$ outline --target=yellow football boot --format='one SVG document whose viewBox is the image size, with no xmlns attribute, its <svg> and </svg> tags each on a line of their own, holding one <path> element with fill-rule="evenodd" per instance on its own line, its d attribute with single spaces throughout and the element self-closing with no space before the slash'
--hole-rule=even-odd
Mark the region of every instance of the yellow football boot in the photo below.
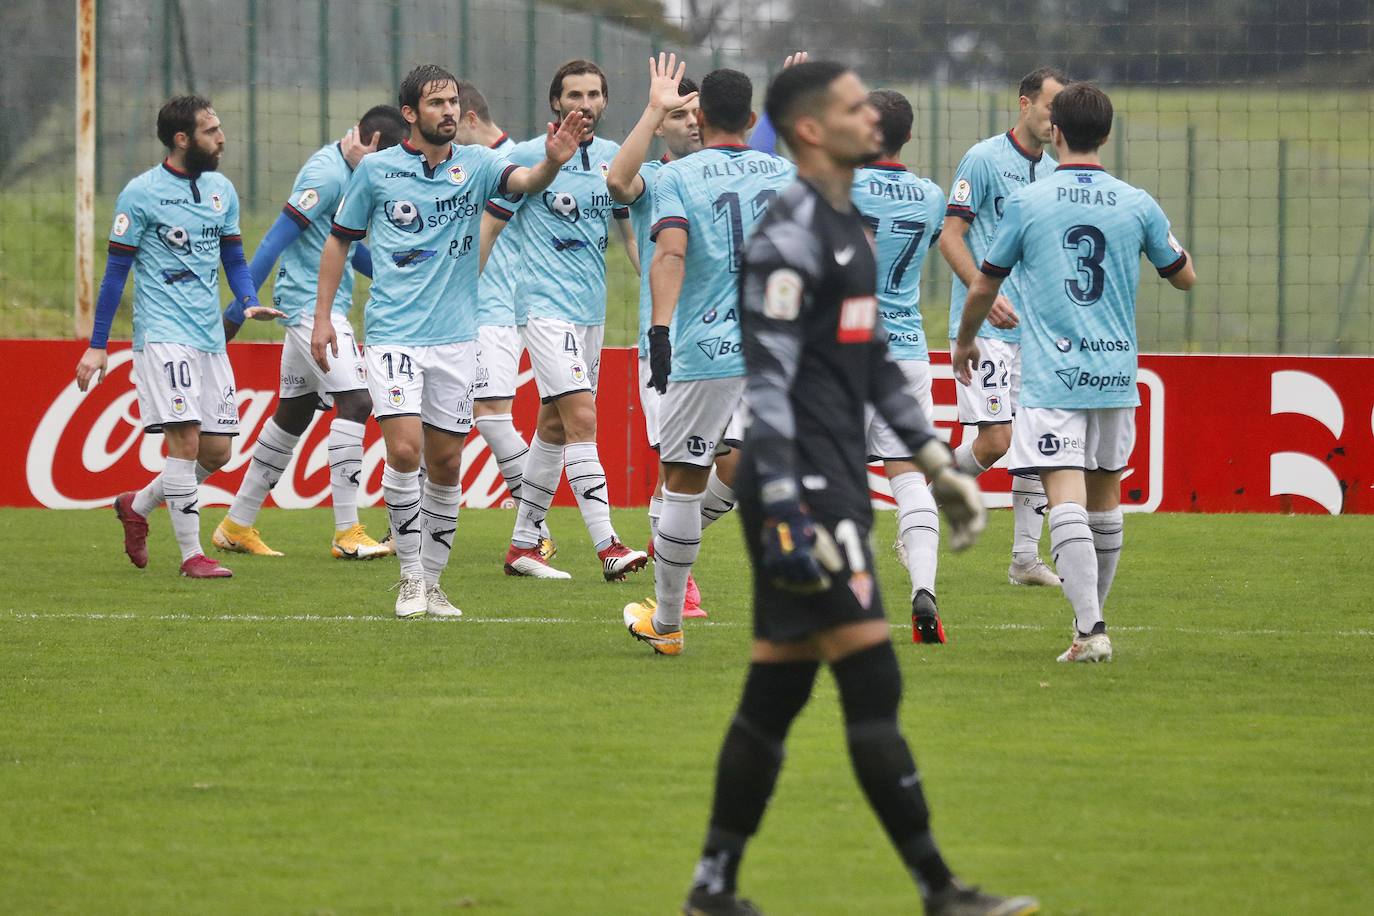
<svg viewBox="0 0 1374 916">
<path fill-rule="evenodd" d="M 239 525 L 226 516 L 216 528 L 212 536 L 212 543 L 217 549 L 234 552 L 260 556 L 279 557 L 284 555 L 268 547 L 263 541 L 256 527 Z"/>
<path fill-rule="evenodd" d="M 376 541 L 369 536 L 361 523 L 356 523 L 344 531 L 336 531 L 332 541 L 331 550 L 333 557 L 344 559 L 368 559 L 391 555 L 394 550 L 387 545 Z"/>
<path fill-rule="evenodd" d="M 629 632 L 633 637 L 649 644 L 657 654 L 676 656 L 683 652 L 684 635 L 681 629 L 674 632 L 660 633 L 656 628 L 652 619 L 656 604 L 655 599 L 647 598 L 641 603 L 630 603 L 623 608 L 623 618 Z"/>
</svg>

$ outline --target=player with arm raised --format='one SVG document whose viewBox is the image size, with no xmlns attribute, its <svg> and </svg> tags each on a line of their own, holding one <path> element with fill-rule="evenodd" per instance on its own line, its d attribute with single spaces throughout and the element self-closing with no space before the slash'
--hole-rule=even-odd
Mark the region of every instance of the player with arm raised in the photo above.
<svg viewBox="0 0 1374 916">
<path fill-rule="evenodd" d="M 653 185 L 663 166 L 701 149 L 700 129 L 695 116 L 699 107 L 697 83 L 684 76 L 686 63 L 678 63 L 675 54 L 650 59 L 650 98 L 638 123 L 626 137 L 607 174 L 607 185 L 613 199 L 629 207 L 640 263 L 638 358 L 639 370 L 639 397 L 650 446 L 658 452 L 660 397 L 650 383 L 648 331 L 652 323 L 652 301 L 649 271 L 655 245 L 650 236 L 653 221 Z M 733 494 L 713 472 L 702 507 L 703 525 L 733 509 Z M 653 542 L 663 510 L 662 477 L 659 473 L 649 507 L 651 537 L 648 552 L 653 557 Z M 684 600 L 683 617 L 706 617 L 695 581 L 689 573 Z M 644 161 L 654 137 L 663 138 L 667 150 L 659 160 Z M 734 452 L 717 460 L 734 461 Z"/>
<path fill-rule="evenodd" d="M 344 272 L 330 315 L 338 337 L 345 341 L 341 355 L 323 375 L 311 356 L 310 347 L 320 256 L 330 232 L 331 220 L 351 175 L 364 154 L 393 147 L 409 133 L 409 126 L 395 107 L 378 105 L 368 110 L 344 139 L 317 150 L 298 171 L 290 196 L 249 264 L 254 285 L 258 290 L 277 266 L 272 302 L 284 315 L 285 337 L 281 358 L 279 399 L 274 415 L 265 423 L 254 446 L 251 463 L 227 513 L 212 535 L 212 543 L 219 549 L 266 556 L 282 556 L 265 544 L 254 524 L 267 495 L 284 474 L 291 457 L 311 421 L 322 396 L 331 398 L 336 414 L 330 425 L 327 443 L 334 524 L 330 553 L 341 559 L 367 559 L 392 553 L 368 535 L 357 514 L 365 425 L 372 408 L 363 361 L 347 316 L 352 306 L 353 273 Z M 353 244 L 349 260 L 359 272 L 371 277 L 371 254 L 363 243 Z M 243 319 L 237 304 L 225 312 L 225 335 L 232 340 Z"/>
<path fill-rule="evenodd" d="M 584 134 L 575 154 L 544 193 L 526 198 L 514 211 L 493 203 L 487 214 L 512 222 L 501 236 L 514 234 L 522 258 L 516 296 L 516 321 L 531 362 L 541 399 L 537 428 L 525 460 L 520 503 L 504 568 L 507 575 L 565 579 L 571 576 L 550 566 L 539 546 L 542 527 L 564 468 L 596 551 L 605 580 L 617 581 L 647 565 L 647 554 L 623 546 L 612 525 L 606 479 L 597 448 L 595 396 L 606 315 L 606 253 L 612 221 L 619 227 L 632 263 L 637 265 L 634 242 L 628 226 L 628 210 L 611 199 L 605 179 L 619 145 L 594 133 L 608 103 L 606 76 L 594 62 L 578 59 L 562 64 L 551 81 L 548 98 L 550 108 L 559 117 L 581 116 Z M 532 140 L 511 150 L 512 162 L 528 162 L 538 151 Z"/>
<path fill-rule="evenodd" d="M 789 161 L 747 147 L 744 139 L 755 121 L 750 78 L 739 71 L 719 68 L 702 79 L 697 118 L 704 144 L 702 151 L 663 166 L 654 185 L 653 260 L 648 270 L 652 293 L 652 325 L 649 331 L 650 382 L 661 396 L 659 431 L 664 507 L 655 540 L 655 600 L 625 605 L 622 615 L 630 634 L 661 654 L 678 655 L 683 649 L 682 615 L 687 580 L 700 549 L 705 494 L 719 446 L 738 446 L 739 431 L 726 431 L 738 409 L 744 388 L 745 361 L 741 351 L 738 282 L 745 246 L 781 189 L 790 183 L 796 171 Z M 727 466 L 719 483 L 728 488 L 734 481 L 733 467 Z"/>
<path fill-rule="evenodd" d="M 583 121 L 575 111 L 559 125 L 549 124 L 542 154 L 531 168 L 517 166 L 500 154 L 481 147 L 454 145 L 460 109 L 458 80 L 440 67 L 425 64 L 412 70 L 399 89 L 400 110 L 412 129 L 409 139 L 386 151 L 366 156 L 350 178 L 321 257 L 311 352 L 324 372 L 339 355 L 338 340 L 329 316 L 351 243 L 370 235 L 375 275 L 365 313 L 365 358 L 369 389 L 388 453 L 382 484 L 402 575 L 395 610 L 398 617 L 460 615 L 438 584 L 448 560 L 457 524 L 462 446 L 471 427 L 480 223 L 484 202 L 495 195 L 540 194 L 577 149 Z M 428 476 L 421 487 L 419 471 L 422 448 Z"/>
<path fill-rule="evenodd" d="M 956 334 L 966 293 L 991 245 L 1007 199 L 1016 190 L 1051 175 L 1057 163 L 1043 151 L 1050 138 L 1048 108 L 1067 79 L 1052 68 L 1040 68 L 1024 76 L 1019 86 L 1019 117 L 1013 129 L 984 140 L 972 147 L 959 163 L 949 193 L 946 225 L 938 245 L 952 272 L 949 331 L 951 342 Z M 989 320 L 979 331 L 981 359 L 976 385 L 958 387 L 958 422 L 978 426 L 975 438 L 965 437 L 955 451 L 956 464 L 966 473 L 978 475 L 1002 458 L 1010 446 L 1021 381 L 1020 336 L 1016 313 L 1026 305 L 1019 276 L 1014 274 L 1005 285 Z M 1013 481 L 1014 535 L 1008 577 L 1012 585 L 1059 585 L 1059 578 L 1038 555 L 1046 497 L 1037 479 L 1016 476 Z"/>
<path fill-rule="evenodd" d="M 858 76 L 837 63 L 809 62 L 783 70 L 767 91 L 766 110 L 796 159 L 799 179 L 782 191 L 744 250 L 739 297 L 749 419 L 737 487 L 746 542 L 754 575 L 754 638 L 743 696 L 720 751 L 709 831 L 683 912 L 695 916 L 746 916 L 760 911 L 736 895 L 737 874 L 746 845 L 759 826 L 780 771 L 789 727 L 807 703 L 821 662 L 830 668 L 838 687 L 853 769 L 871 805 L 918 886 L 931 916 L 1018 915 L 1036 910 L 1030 898 L 1002 899 L 965 887 L 954 879 L 933 838 L 919 773 L 897 722 L 902 680 L 867 547 L 873 514 L 867 486 L 864 405 L 873 404 L 929 479 L 950 523 L 952 546 L 968 546 L 986 520 L 976 483 L 955 468 L 888 351 L 878 316 L 875 258 L 864 221 L 851 202 L 854 169 L 875 159 L 882 146 L 876 113 Z"/>
<path fill-rule="evenodd" d="M 1022 294 L 1024 380 L 1010 457 L 1012 472 L 1039 475 L 1048 494 L 1051 549 L 1075 618 L 1074 639 L 1059 662 L 1109 661 L 1113 654 L 1102 615 L 1122 550 L 1121 476 L 1134 446 L 1137 379 L 1136 297 L 1142 252 L 1175 289 L 1188 290 L 1195 281 L 1194 264 L 1170 231 L 1169 221 L 1153 197 L 1104 171 L 1098 152 L 1109 136 L 1114 111 L 1106 94 L 1091 84 L 1076 82 L 1059 93 L 1051 107 L 1052 139 L 1060 164 L 1052 175 L 1010 196 L 1000 228 L 965 302 L 953 361 L 957 379 L 965 386 L 977 383 L 977 369 L 983 359 L 978 328 L 1006 278 L 1017 268 Z"/>
<path fill-rule="evenodd" d="M 245 317 L 269 321 L 282 313 L 259 304 L 243 252 L 236 190 L 217 170 L 226 140 L 220 121 L 208 99 L 188 94 L 169 99 L 158 112 L 156 133 L 168 152 L 162 163 L 131 180 L 118 196 L 109 243 L 109 258 L 101 287 L 90 344 L 75 370 L 81 391 L 104 377 L 108 336 L 131 267 L 134 273 L 134 374 L 141 418 L 147 433 L 163 433 L 168 455 L 163 472 L 140 491 L 119 494 L 113 507 L 124 528 L 125 551 L 136 567 L 147 566 L 147 516 L 165 501 L 182 555 L 181 574 L 193 578 L 226 578 L 233 573 L 204 555 L 200 544 L 198 486 L 230 458 L 230 437 L 238 435 L 239 421 L 232 368 L 227 357 L 219 301 L 218 281 L 220 264 Z"/>
</svg>

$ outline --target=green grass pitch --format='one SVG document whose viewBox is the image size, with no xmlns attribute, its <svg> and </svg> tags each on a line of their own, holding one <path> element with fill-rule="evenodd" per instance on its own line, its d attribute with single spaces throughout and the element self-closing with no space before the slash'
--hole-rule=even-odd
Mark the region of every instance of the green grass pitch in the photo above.
<svg viewBox="0 0 1374 916">
<path fill-rule="evenodd" d="M 464 511 L 446 583 L 465 620 L 400 622 L 391 618 L 395 561 L 349 564 L 327 557 L 328 511 L 264 512 L 260 528 L 286 559 L 231 558 L 231 582 L 179 580 L 166 515 L 154 515 L 151 567 L 138 572 L 124 559 L 112 514 L 4 510 L 0 592 L 0 908 L 9 913 L 318 913 L 669 914 L 685 893 L 707 818 L 716 750 L 742 685 L 748 640 L 747 575 L 734 519 L 708 532 L 698 573 L 711 621 L 690 623 L 684 657 L 656 658 L 622 630 L 620 606 L 651 591 L 649 573 L 620 586 L 604 584 L 575 510 L 553 514 L 571 582 L 510 581 L 500 571 L 510 512 Z M 890 550 L 892 515 L 879 519 L 880 572 L 906 683 L 902 722 L 921 766 L 941 843 L 956 872 L 993 889 L 1037 894 L 1052 914 L 1369 912 L 1374 906 L 1370 845 L 1374 838 L 1374 614 L 1368 558 L 1374 518 L 1130 515 L 1122 568 L 1108 609 L 1118 658 L 1110 665 L 1068 668 L 1053 661 L 1069 637 L 1069 614 L 1060 594 L 1005 584 L 1010 514 L 998 511 L 985 541 L 969 554 L 941 556 L 940 591 L 951 643 L 941 648 L 910 645 L 903 577 Z M 849 772 L 834 683 L 822 674 L 812 703 L 795 726 L 778 792 L 742 870 L 742 889 L 771 914 L 895 914 L 920 912 L 916 896 Z M 647 537 L 643 510 L 621 510 L 615 520 L 631 544 Z M 205 512 L 204 535 L 223 513 Z"/>
</svg>

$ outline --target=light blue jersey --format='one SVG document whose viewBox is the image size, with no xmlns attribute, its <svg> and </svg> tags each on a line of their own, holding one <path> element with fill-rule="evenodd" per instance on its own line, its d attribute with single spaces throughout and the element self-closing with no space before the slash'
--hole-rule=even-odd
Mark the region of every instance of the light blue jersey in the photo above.
<svg viewBox="0 0 1374 916">
<path fill-rule="evenodd" d="M 606 185 L 606 173 L 620 146 L 612 141 L 595 137 L 585 142 L 560 171 L 548 190 L 522 201 L 503 236 L 514 233 L 519 246 L 518 290 L 515 299 L 517 324 L 524 325 L 529 317 L 557 318 L 579 325 L 603 325 L 606 311 L 606 253 L 611 219 L 628 219 L 628 209 L 614 202 Z M 512 162 L 531 167 L 545 157 L 545 138 L 539 137 L 517 145 L 509 154 Z"/>
<path fill-rule="evenodd" d="M 478 146 L 452 146 L 450 156 L 431 170 L 420 151 L 407 142 L 364 157 L 352 177 L 334 219 L 332 234 L 351 242 L 370 236 L 374 276 L 365 314 L 366 344 L 428 346 L 472 340 L 477 336 L 477 298 L 480 221 L 486 199 L 505 194 L 507 179 L 518 168 L 502 155 Z"/>
<path fill-rule="evenodd" d="M 1004 211 L 1005 202 L 1013 192 L 1052 173 L 1057 164 L 1047 152 L 1037 157 L 1020 147 L 1011 131 L 980 141 L 966 153 L 957 168 L 951 187 L 946 215 L 963 219 L 972 224 L 964 237 L 976 266 L 986 258 Z M 956 337 L 968 290 L 956 273 L 952 278 L 949 331 L 951 341 Z M 1021 328 L 999 329 L 985 321 L 977 336 L 1016 342 L 1020 340 Z M 1024 306 L 1018 274 L 1014 272 L 1003 285 L 1002 292 L 1019 311 Z"/>
<path fill-rule="evenodd" d="M 218 284 L 221 241 L 241 241 L 238 198 L 232 183 L 218 172 L 207 172 L 193 178 L 164 162 L 132 179 L 118 196 L 109 242 L 111 252 L 130 255 L 134 260 L 133 348 L 141 351 L 146 343 L 179 343 L 212 353 L 225 353 Z"/>
<path fill-rule="evenodd" d="M 513 232 L 503 231 L 494 244 L 479 280 L 477 321 L 479 326 L 514 326 L 516 288 L 520 271 L 520 259 L 518 243 Z M 511 204 L 501 197 L 487 202 L 487 212 L 503 220 L 509 220 L 512 214 Z M 517 144 L 504 132 L 490 148 L 506 156 Z"/>
<path fill-rule="evenodd" d="M 636 239 L 640 265 L 638 353 L 641 358 L 648 356 L 648 330 L 652 323 L 652 299 L 649 274 L 654 248 L 654 242 L 651 236 L 653 221 L 653 188 L 659 172 L 668 161 L 666 156 L 661 159 L 647 162 L 640 168 L 639 175 L 644 182 L 644 190 L 629 208 Z"/>
<path fill-rule="evenodd" d="M 738 315 L 738 276 L 745 243 L 777 195 L 795 176 L 795 167 L 787 160 L 743 146 L 710 146 L 681 160 L 664 165 L 654 186 L 654 222 L 651 238 L 668 228 L 685 229 L 689 234 L 683 283 L 672 323 L 673 353 L 671 379 L 681 381 L 742 376 L 745 370 Z"/>
<path fill-rule="evenodd" d="M 898 162 L 879 162 L 856 171 L 850 199 L 874 232 L 877 256 L 879 312 L 888 333 L 888 350 L 894 359 L 929 361 L 929 352 L 920 309 L 920 280 L 924 261 L 940 235 L 945 215 L 945 196 L 933 181 L 916 176 Z"/>
<path fill-rule="evenodd" d="M 1009 197 L 1000 229 L 981 270 L 991 276 L 1005 277 L 1018 268 L 1025 300 L 1021 315 L 1022 383 L 1020 401 L 1023 406 L 1084 409 L 1138 406 L 1135 305 L 1142 251 L 1165 278 L 1183 268 L 1187 258 L 1159 204 L 1147 193 L 1124 182 L 1095 165 L 1061 166 L 1054 174 Z"/>
<path fill-rule="evenodd" d="M 283 213 L 301 228 L 302 234 L 282 252 L 273 288 L 273 305 L 286 314 L 279 322 L 287 327 L 300 324 L 303 316 L 314 312 L 320 261 L 325 241 L 330 234 L 331 220 L 352 174 L 338 143 L 331 143 L 312 154 L 297 175 Z M 332 306 L 335 312 L 347 314 L 352 306 L 353 270 L 345 269 Z"/>
</svg>

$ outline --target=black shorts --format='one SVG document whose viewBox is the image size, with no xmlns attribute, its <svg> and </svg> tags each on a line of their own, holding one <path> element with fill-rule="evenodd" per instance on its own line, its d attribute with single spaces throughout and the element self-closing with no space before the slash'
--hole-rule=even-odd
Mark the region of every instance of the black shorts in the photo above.
<svg viewBox="0 0 1374 916">
<path fill-rule="evenodd" d="M 867 526 L 860 528 L 859 542 L 864 559 L 864 569 L 856 573 L 848 569 L 833 577 L 831 588 L 822 593 L 803 595 L 776 588 L 762 567 L 762 539 L 763 517 L 761 507 L 751 501 L 740 500 L 739 510 L 754 577 L 753 596 L 754 637 L 780 643 L 805 640 L 820 632 L 856 622 L 886 619 L 869 543 Z M 821 522 L 833 533 L 838 521 L 821 518 Z"/>
</svg>

